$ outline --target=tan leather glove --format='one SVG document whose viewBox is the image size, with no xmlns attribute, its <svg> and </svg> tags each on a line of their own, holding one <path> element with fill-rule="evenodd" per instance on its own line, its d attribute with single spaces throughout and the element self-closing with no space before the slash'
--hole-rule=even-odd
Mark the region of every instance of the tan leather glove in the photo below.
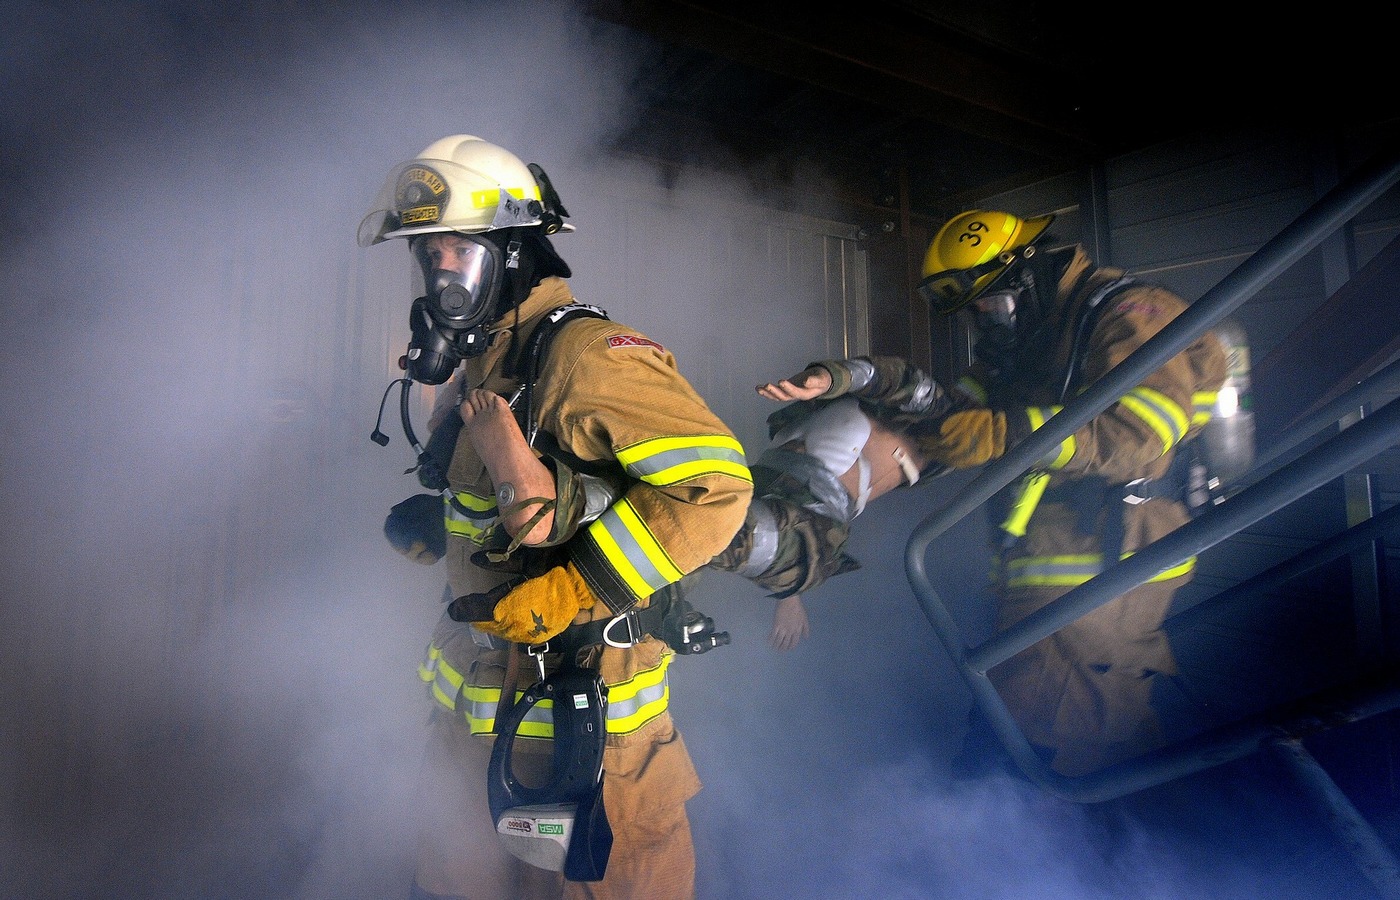
<svg viewBox="0 0 1400 900">
<path fill-rule="evenodd" d="M 959 469 L 974 467 L 1001 456 L 1005 452 L 1007 423 L 1005 414 L 984 408 L 952 412 L 942 423 L 938 438 L 926 446 L 928 454 L 933 460 L 950 468 Z"/>
<path fill-rule="evenodd" d="M 544 642 L 564 631 L 580 611 L 590 609 L 595 605 L 596 599 L 573 563 L 569 562 L 518 584 L 495 603 L 489 620 L 468 619 L 479 629 L 518 643 L 536 644 Z M 478 598 L 484 595 L 470 595 L 453 602 L 461 610 L 471 609 L 469 598 Z M 485 615 L 478 606 L 475 615 Z M 459 614 L 454 611 L 452 618 L 457 619 Z"/>
</svg>

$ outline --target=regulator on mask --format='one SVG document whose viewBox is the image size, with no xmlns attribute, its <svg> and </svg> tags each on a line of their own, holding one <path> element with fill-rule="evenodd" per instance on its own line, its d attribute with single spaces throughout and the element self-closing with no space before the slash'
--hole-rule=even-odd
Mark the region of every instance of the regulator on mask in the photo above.
<svg viewBox="0 0 1400 900">
<path fill-rule="evenodd" d="M 520 239 L 512 236 L 504 251 L 485 235 L 448 233 L 426 235 L 415 238 L 411 249 L 421 268 L 427 293 L 413 302 L 410 313 L 411 339 L 401 365 L 411 379 L 429 385 L 444 384 L 462 360 L 483 354 L 488 344 L 487 326 L 497 314 L 507 270 L 518 266 Z"/>
</svg>

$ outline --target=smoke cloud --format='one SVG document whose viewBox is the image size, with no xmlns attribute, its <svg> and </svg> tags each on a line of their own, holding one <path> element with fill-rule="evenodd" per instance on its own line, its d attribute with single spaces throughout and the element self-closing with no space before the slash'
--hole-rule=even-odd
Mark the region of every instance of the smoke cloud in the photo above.
<svg viewBox="0 0 1400 900">
<path fill-rule="evenodd" d="M 414 668 L 441 607 L 442 572 L 410 564 L 385 544 L 380 528 L 390 505 L 418 490 L 391 394 L 384 428 L 395 440 L 383 449 L 367 439 L 407 338 L 409 260 L 398 243 L 360 250 L 355 229 L 389 169 L 441 135 L 472 132 L 546 166 L 580 230 L 555 244 L 574 267 L 576 292 L 673 349 L 687 374 L 755 456 L 766 440 L 755 383 L 792 372 L 826 351 L 789 338 L 822 327 L 768 266 L 770 247 L 712 237 L 735 232 L 735 207 L 755 208 L 755 172 L 668 174 L 606 154 L 655 58 L 648 42 L 553 0 L 320 3 L 1 3 L 4 305 L 0 483 L 6 515 L 0 643 L 10 680 L 3 702 L 0 893 L 17 897 L 406 897 L 414 863 L 412 787 L 429 710 Z M 810 597 L 814 637 L 788 655 L 765 646 L 772 602 L 738 577 L 709 575 L 696 601 L 733 634 L 733 645 L 675 666 L 675 711 L 707 787 L 692 804 L 703 898 L 1251 897 L 1300 875 L 1301 861 L 1183 864 L 1206 848 L 1129 821 L 1106 843 L 1103 821 L 1010 779 L 953 784 L 946 766 L 960 739 L 969 698 L 910 595 L 900 562 L 907 533 L 952 488 L 934 483 L 866 514 L 852 547 L 865 568 Z M 943 584 L 973 618 L 982 559 L 952 552 Z M 949 540 L 980 547 L 972 524 Z"/>
</svg>

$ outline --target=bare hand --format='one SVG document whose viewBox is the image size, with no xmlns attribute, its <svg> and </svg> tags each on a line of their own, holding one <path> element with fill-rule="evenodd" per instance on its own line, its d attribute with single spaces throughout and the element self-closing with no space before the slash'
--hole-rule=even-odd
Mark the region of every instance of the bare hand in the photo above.
<svg viewBox="0 0 1400 900">
<path fill-rule="evenodd" d="M 792 595 L 778 600 L 768 641 L 774 649 L 783 652 L 793 649 L 804 639 L 809 636 L 810 631 L 807 613 L 799 595 Z"/>
<path fill-rule="evenodd" d="M 814 399 L 830 389 L 832 381 L 830 372 L 823 368 L 814 366 L 786 379 L 757 386 L 756 390 L 759 395 L 768 399 L 780 402 L 789 402 Z"/>
</svg>

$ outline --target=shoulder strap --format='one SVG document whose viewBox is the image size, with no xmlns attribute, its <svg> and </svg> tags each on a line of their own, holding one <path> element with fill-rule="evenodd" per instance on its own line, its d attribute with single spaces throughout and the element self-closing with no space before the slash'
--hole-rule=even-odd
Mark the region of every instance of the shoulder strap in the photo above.
<svg viewBox="0 0 1400 900">
<path fill-rule="evenodd" d="M 1081 380 L 1084 343 L 1102 313 L 1107 307 L 1106 301 L 1139 282 L 1126 275 L 1099 286 L 1081 305 L 1070 350 L 1059 399 L 1062 404 L 1066 402 Z"/>
<path fill-rule="evenodd" d="M 533 446 L 538 428 L 533 407 L 533 394 L 548 347 L 564 324 L 573 319 L 585 317 L 608 319 L 606 311 L 596 306 L 583 303 L 572 303 L 553 310 L 536 326 L 525 346 L 518 362 L 518 372 L 522 382 L 521 393 L 524 402 L 515 411 L 528 442 Z"/>
</svg>

